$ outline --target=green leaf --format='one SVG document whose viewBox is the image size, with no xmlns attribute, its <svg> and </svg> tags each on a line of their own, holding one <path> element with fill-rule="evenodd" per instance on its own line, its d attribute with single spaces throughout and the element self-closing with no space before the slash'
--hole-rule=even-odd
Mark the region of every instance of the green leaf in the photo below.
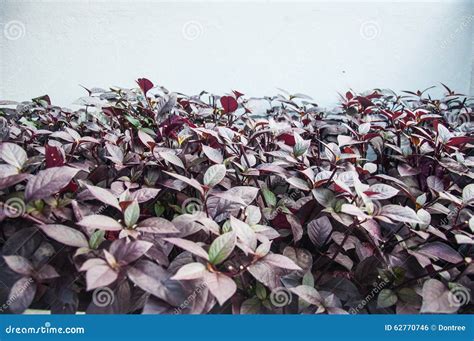
<svg viewBox="0 0 474 341">
<path fill-rule="evenodd" d="M 105 239 L 105 231 L 103 230 L 96 230 L 91 236 L 89 240 L 89 245 L 91 249 L 97 249 L 100 245 Z"/>
<path fill-rule="evenodd" d="M 215 239 L 211 245 L 208 252 L 209 256 L 209 260 L 212 264 L 216 265 L 224 261 L 232 252 L 235 246 L 236 242 L 236 235 L 233 231 L 224 234 Z"/>
<path fill-rule="evenodd" d="M 128 115 L 125 115 L 125 118 L 134 126 L 138 128 L 142 125 L 141 124 L 139 120 Z"/>
<path fill-rule="evenodd" d="M 165 211 L 165 207 L 163 206 L 161 202 L 157 201 L 154 206 L 154 210 L 156 217 L 160 217 L 164 212 Z"/>
<path fill-rule="evenodd" d="M 134 200 L 126 209 L 124 213 L 124 217 L 125 225 L 130 228 L 134 226 L 138 220 L 140 215 L 140 208 L 137 200 Z"/>
<path fill-rule="evenodd" d="M 302 284 L 307 286 L 314 287 L 314 278 L 311 272 L 312 271 L 309 271 L 305 273 L 302 280 Z"/>
<path fill-rule="evenodd" d="M 383 289 L 379 294 L 377 301 L 377 306 L 380 308 L 384 308 L 389 307 L 393 305 L 397 302 L 398 298 L 397 296 L 392 290 L 388 289 Z"/>
<path fill-rule="evenodd" d="M 271 206 L 273 207 L 276 205 L 277 201 L 275 194 L 268 189 L 266 188 L 262 188 L 262 192 L 266 203 Z"/>
<path fill-rule="evenodd" d="M 261 300 L 264 300 L 267 296 L 266 290 L 264 286 L 259 282 L 257 282 L 256 287 L 256 293 L 257 297 Z"/>
</svg>

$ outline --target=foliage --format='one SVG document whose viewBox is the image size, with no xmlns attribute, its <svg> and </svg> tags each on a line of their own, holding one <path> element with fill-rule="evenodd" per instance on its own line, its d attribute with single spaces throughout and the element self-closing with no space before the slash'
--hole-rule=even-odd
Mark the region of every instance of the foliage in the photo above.
<svg viewBox="0 0 474 341">
<path fill-rule="evenodd" d="M 275 97 L 247 98 L 237 91 L 222 97 L 203 92 L 196 97 L 173 93 L 141 77 L 137 89 L 86 89 L 89 95 L 78 100 L 81 109 L 75 111 L 54 106 L 47 95 L 22 103 L 0 102 L 0 202 L 0 255 L 1 300 L 4 312 L 20 313 L 29 307 L 49 309 L 54 313 L 218 313 L 449 313 L 473 311 L 469 301 L 453 305 L 452 290 L 474 290 L 471 264 L 474 227 L 473 141 L 471 121 L 473 100 L 445 87 L 448 94 L 443 99 L 432 99 L 422 91 L 401 94 L 379 89 L 363 95 L 350 91 L 341 97 L 341 105 L 333 110 L 322 110 L 308 95 L 283 93 Z M 106 286 L 115 297 L 104 306 L 93 296 Z M 289 300 L 282 305 L 274 300 L 276 291 L 285 289 Z"/>
</svg>

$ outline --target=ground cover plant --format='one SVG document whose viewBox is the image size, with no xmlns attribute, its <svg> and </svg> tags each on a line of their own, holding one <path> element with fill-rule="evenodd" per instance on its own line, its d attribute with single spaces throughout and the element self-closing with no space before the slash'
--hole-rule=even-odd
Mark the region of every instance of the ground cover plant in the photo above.
<svg viewBox="0 0 474 341">
<path fill-rule="evenodd" d="M 444 86 L 447 96 L 435 100 L 422 91 L 400 93 L 379 89 L 362 94 L 347 91 L 337 109 L 325 110 L 307 95 L 286 93 L 264 98 L 248 98 L 237 90 L 220 97 L 206 92 L 193 96 L 170 92 L 142 77 L 135 88 L 87 89 L 77 111 L 54 106 L 47 95 L 23 103 L 0 101 L 0 310 L 4 313 L 21 313 L 28 309 L 42 309 L 57 313 L 151 313 L 156 314 L 255 313 L 320 313 L 324 314 L 371 313 L 472 313 L 474 220 L 473 150 L 472 119 L 473 100 Z"/>
</svg>

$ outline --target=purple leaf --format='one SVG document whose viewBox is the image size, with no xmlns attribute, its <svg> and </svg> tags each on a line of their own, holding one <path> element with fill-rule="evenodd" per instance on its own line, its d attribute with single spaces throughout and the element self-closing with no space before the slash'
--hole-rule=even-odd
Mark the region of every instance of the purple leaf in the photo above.
<svg viewBox="0 0 474 341">
<path fill-rule="evenodd" d="M 321 248 L 327 242 L 328 238 L 332 231 L 332 227 L 331 223 L 327 217 L 323 216 L 310 222 L 308 225 L 308 235 L 313 244 Z"/>
<path fill-rule="evenodd" d="M 420 247 L 417 251 L 431 258 L 437 259 L 441 259 L 450 263 L 458 263 L 463 261 L 463 257 L 456 251 L 446 244 L 439 242 L 431 242 L 433 243 L 426 244 Z"/>
<path fill-rule="evenodd" d="M 62 189 L 67 186 L 74 177 L 79 171 L 79 169 L 63 166 L 65 167 L 55 167 L 40 171 L 37 175 L 30 179 L 27 184 L 25 190 L 25 199 L 28 201 L 36 200 L 46 198 L 57 193 Z"/>
<path fill-rule="evenodd" d="M 175 227 L 173 223 L 167 220 L 162 218 L 157 217 L 155 218 L 149 218 L 142 221 L 138 224 L 137 230 L 148 233 L 163 234 L 173 234 L 181 232 Z"/>
<path fill-rule="evenodd" d="M 209 290 L 212 294 L 217 300 L 221 306 L 236 292 L 237 288 L 236 284 L 232 279 L 221 273 L 217 273 L 205 272 L 204 281 Z"/>
<path fill-rule="evenodd" d="M 289 258 L 279 254 L 271 253 L 273 254 L 269 254 L 263 258 L 264 261 L 269 264 L 273 266 L 285 269 L 292 270 L 301 270 L 301 269 L 294 261 Z"/>
<path fill-rule="evenodd" d="M 10 291 L 8 301 L 10 302 L 9 309 L 14 313 L 19 314 L 24 312 L 31 304 L 35 296 L 36 290 L 36 284 L 31 277 L 23 277 L 16 282 L 15 282 Z"/>
<path fill-rule="evenodd" d="M 206 251 L 200 246 L 196 243 L 185 239 L 177 238 L 165 238 L 164 240 L 177 246 L 198 256 L 208 261 L 209 257 Z"/>
<path fill-rule="evenodd" d="M 31 275 L 33 273 L 34 269 L 32 265 L 29 260 L 21 256 L 13 255 L 11 256 L 4 256 L 5 261 L 10 268 L 14 271 L 20 274 L 27 276 Z"/>
<path fill-rule="evenodd" d="M 106 204 L 116 208 L 121 211 L 121 208 L 117 199 L 109 190 L 97 186 L 87 185 L 86 186 L 87 188 L 94 197 L 96 199 Z"/>
<path fill-rule="evenodd" d="M 89 245 L 87 240 L 83 233 L 77 230 L 70 227 L 58 224 L 45 224 L 38 226 L 47 236 L 65 245 L 76 247 L 88 247 Z"/>
<path fill-rule="evenodd" d="M 80 220 L 77 224 L 84 227 L 93 229 L 97 229 L 109 231 L 119 231 L 123 229 L 122 225 L 114 219 L 104 215 L 92 215 L 84 217 L 81 221 Z"/>
<path fill-rule="evenodd" d="M 104 261 L 102 264 L 97 264 L 93 266 L 87 271 L 86 275 L 87 289 L 89 291 L 100 287 L 104 287 L 114 282 L 118 277 L 118 273 L 113 269 Z"/>
</svg>

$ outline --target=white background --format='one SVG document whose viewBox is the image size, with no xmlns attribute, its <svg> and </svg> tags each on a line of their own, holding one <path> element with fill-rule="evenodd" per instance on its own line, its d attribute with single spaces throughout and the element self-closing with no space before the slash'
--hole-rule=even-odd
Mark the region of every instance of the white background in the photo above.
<svg viewBox="0 0 474 341">
<path fill-rule="evenodd" d="M 400 1 L 395 2 L 323 1 L 304 2 L 250 1 L 219 2 L 191 1 L 170 2 L 156 1 L 0 1 L 0 66 L 0 99 L 23 100 L 48 93 L 55 104 L 68 105 L 85 93 L 79 84 L 89 87 L 123 86 L 132 87 L 136 78 L 145 77 L 171 90 L 192 94 L 204 89 L 221 94 L 236 89 L 248 95 L 274 95 L 277 87 L 310 95 L 323 105 L 331 105 L 337 101 L 337 92 L 351 88 L 361 91 L 377 87 L 388 87 L 398 91 L 422 89 L 443 82 L 462 92 L 473 94 L 473 1 L 414 2 Z"/>
</svg>

